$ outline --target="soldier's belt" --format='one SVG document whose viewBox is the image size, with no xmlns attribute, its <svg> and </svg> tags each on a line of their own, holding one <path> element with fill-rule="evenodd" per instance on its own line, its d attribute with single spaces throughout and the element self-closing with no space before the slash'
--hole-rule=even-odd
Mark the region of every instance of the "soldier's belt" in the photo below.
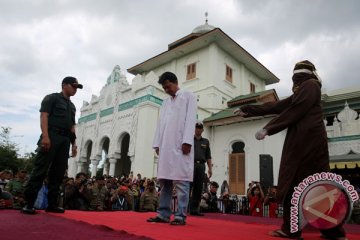
<svg viewBox="0 0 360 240">
<path fill-rule="evenodd" d="M 195 160 L 195 163 L 198 164 L 203 164 L 207 161 L 198 160 Z"/>
<path fill-rule="evenodd" d="M 60 135 L 68 137 L 70 136 L 70 132 L 69 130 L 55 127 L 49 127 L 49 131 L 52 131 Z"/>
</svg>

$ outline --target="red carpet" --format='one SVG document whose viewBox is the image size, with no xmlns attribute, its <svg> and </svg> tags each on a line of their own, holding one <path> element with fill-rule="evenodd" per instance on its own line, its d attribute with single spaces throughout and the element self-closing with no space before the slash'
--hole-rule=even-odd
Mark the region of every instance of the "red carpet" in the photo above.
<svg viewBox="0 0 360 240">
<path fill-rule="evenodd" d="M 0 240 L 84 240 L 120 240 L 149 240 L 152 238 L 138 236 L 122 231 L 115 231 L 112 229 L 105 226 L 94 226 L 87 223 L 74 220 L 71 220 L 42 212 L 36 215 L 26 215 L 22 214 L 17 210 L 0 210 Z"/>
<path fill-rule="evenodd" d="M 155 215 L 154 213 L 122 212 L 92 212 L 68 211 L 64 214 L 53 214 L 41 213 L 35 216 L 24 216 L 17 212 L 1 210 L 0 213 L 0 239 L 8 240 L 9 239 L 46 239 L 38 237 L 34 238 L 28 237 L 35 232 L 30 230 L 35 226 L 40 230 L 51 226 L 53 234 L 45 237 L 52 240 L 63 239 L 80 239 L 131 239 L 188 240 L 209 240 L 214 239 L 218 240 L 233 239 L 257 239 L 272 240 L 276 239 L 267 235 L 268 232 L 278 228 L 281 221 L 278 219 L 260 218 L 237 215 L 213 214 L 207 214 L 206 217 L 188 217 L 186 226 L 171 226 L 168 224 L 161 224 L 147 223 L 146 219 Z M 347 237 L 351 240 L 360 240 L 360 225 L 346 225 Z M 321 240 L 319 232 L 315 230 L 306 230 L 303 234 L 303 239 L 308 239 Z M 16 233 L 25 226 L 26 237 L 16 238 L 8 238 L 11 234 Z M 18 222 L 10 223 L 2 217 L 13 219 L 18 219 Z M 89 229 L 93 229 L 93 233 L 89 234 Z M 97 238 L 102 234 L 104 234 L 102 238 Z M 32 226 L 30 229 L 26 225 Z M 3 213 L 7 213 L 4 217 Z"/>
</svg>

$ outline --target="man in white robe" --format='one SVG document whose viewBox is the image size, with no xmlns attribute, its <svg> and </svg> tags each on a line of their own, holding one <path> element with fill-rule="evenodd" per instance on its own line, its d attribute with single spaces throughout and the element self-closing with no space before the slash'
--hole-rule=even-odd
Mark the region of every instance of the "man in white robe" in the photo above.
<svg viewBox="0 0 360 240">
<path fill-rule="evenodd" d="M 174 219 L 170 225 L 185 225 L 186 221 L 186 215 L 189 199 L 189 193 L 190 183 L 193 179 L 193 172 L 194 164 L 193 160 L 194 154 L 193 144 L 196 119 L 197 103 L 195 96 L 190 92 L 179 89 L 176 75 L 170 72 L 165 72 L 159 78 L 159 83 L 170 97 L 164 100 L 162 105 L 153 143 L 153 147 L 159 156 L 158 167 L 158 178 L 160 183 L 161 189 L 158 213 L 156 217 L 150 218 L 146 221 L 151 222 L 167 223 L 170 222 L 171 211 L 170 207 L 172 198 L 173 183 L 176 187 L 178 205 Z"/>
</svg>

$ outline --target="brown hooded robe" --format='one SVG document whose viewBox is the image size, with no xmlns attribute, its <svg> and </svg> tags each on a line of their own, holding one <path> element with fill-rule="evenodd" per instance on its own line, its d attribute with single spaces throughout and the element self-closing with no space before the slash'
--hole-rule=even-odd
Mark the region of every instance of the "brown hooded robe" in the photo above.
<svg viewBox="0 0 360 240">
<path fill-rule="evenodd" d="M 317 80 L 308 78 L 296 84 L 297 88 L 294 94 L 287 98 L 274 103 L 267 103 L 260 106 L 254 106 L 248 105 L 240 108 L 243 112 L 248 113 L 246 117 L 257 116 L 272 114 L 279 114 L 264 127 L 267 131 L 268 135 L 273 135 L 287 128 L 287 132 L 283 148 L 278 180 L 278 191 L 277 196 L 279 204 L 283 202 L 288 191 L 293 192 L 292 188 L 297 185 L 304 179 L 310 175 L 321 172 L 329 171 L 329 160 L 327 136 L 323 119 L 321 104 L 321 83 Z"/>
</svg>

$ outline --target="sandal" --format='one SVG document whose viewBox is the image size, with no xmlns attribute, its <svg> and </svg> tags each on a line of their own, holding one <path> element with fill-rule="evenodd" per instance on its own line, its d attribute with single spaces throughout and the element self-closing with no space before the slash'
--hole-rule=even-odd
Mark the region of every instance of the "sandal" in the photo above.
<svg viewBox="0 0 360 240">
<path fill-rule="evenodd" d="M 294 239 L 302 239 L 301 236 L 295 235 L 287 234 L 283 231 L 280 229 L 272 231 L 269 232 L 269 234 L 270 236 L 275 237 L 283 238 Z"/>
<path fill-rule="evenodd" d="M 165 220 L 157 216 L 155 217 L 154 217 L 147 219 L 147 222 L 162 223 L 169 223 L 169 220 Z"/>
<path fill-rule="evenodd" d="M 175 219 L 169 223 L 172 225 L 186 225 L 186 222 L 184 220 L 180 219 Z"/>
</svg>

